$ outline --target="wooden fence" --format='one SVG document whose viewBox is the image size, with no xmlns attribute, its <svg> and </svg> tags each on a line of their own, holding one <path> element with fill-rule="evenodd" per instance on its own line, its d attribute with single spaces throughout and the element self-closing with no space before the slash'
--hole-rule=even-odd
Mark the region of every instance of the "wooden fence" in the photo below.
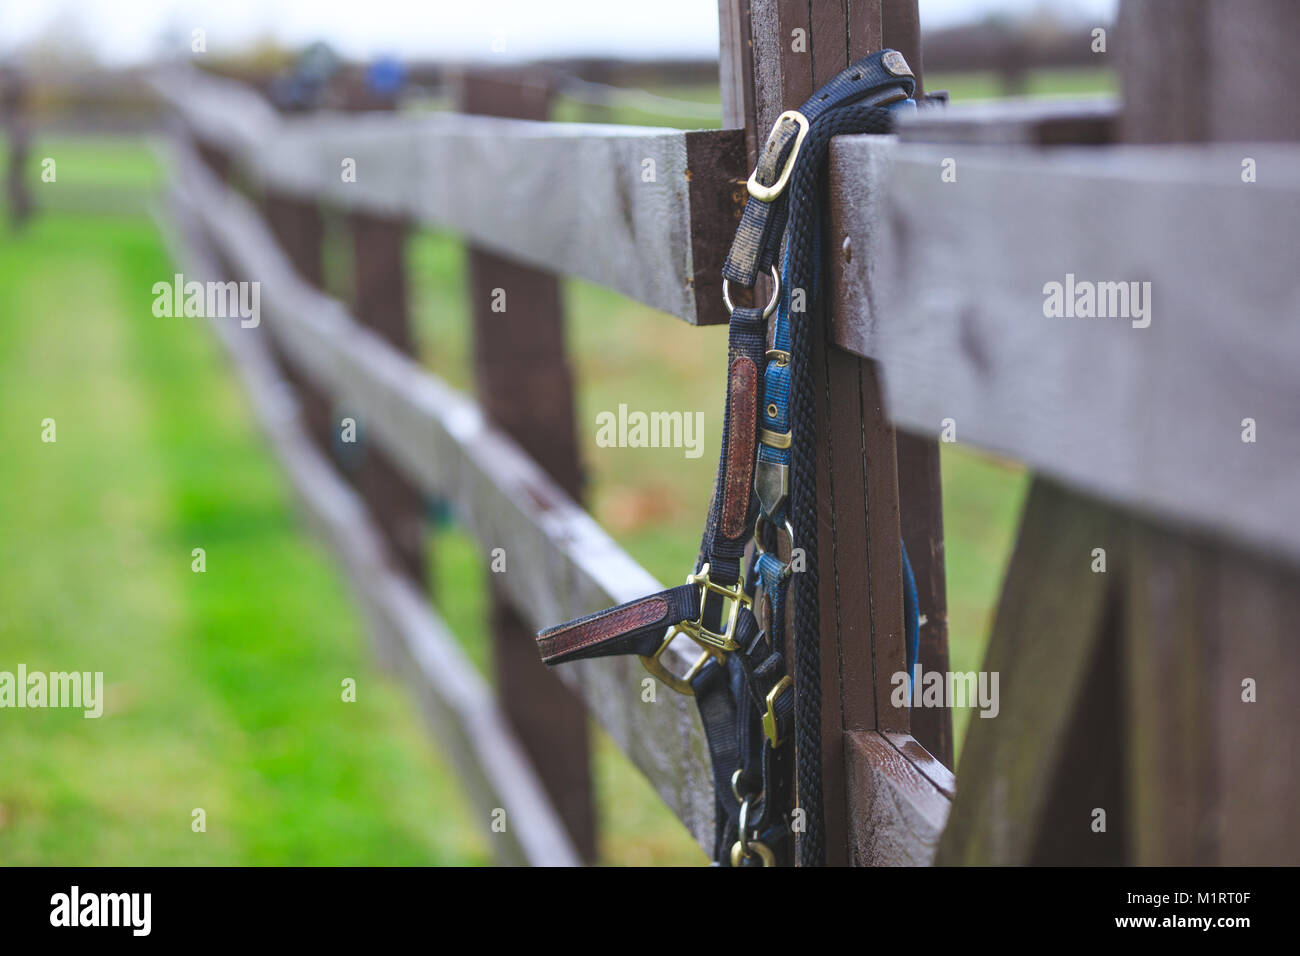
<svg viewBox="0 0 1300 956">
<path fill-rule="evenodd" d="M 1286 0 L 1126 0 L 1110 44 L 1122 75 L 1123 102 L 928 109 L 893 137 L 840 137 L 831 150 L 830 323 L 817 347 L 824 782 L 829 860 L 835 864 L 1095 862 L 1298 863 L 1300 824 L 1293 813 L 1300 731 L 1292 698 L 1300 673 L 1292 639 L 1298 614 L 1300 411 L 1300 186 L 1294 37 L 1300 9 Z M 884 45 L 900 49 L 922 74 L 916 0 L 856 0 L 842 5 L 771 0 L 719 0 L 724 131 L 701 132 L 546 124 L 546 88 L 503 73 L 466 75 L 458 115 L 372 114 L 282 117 L 244 87 L 198 73 L 165 76 L 156 86 L 182 120 L 172 151 L 168 229 L 187 277 L 260 281 L 266 334 L 225 323 L 223 334 L 306 509 L 341 556 L 384 658 L 407 676 L 463 776 L 486 828 L 501 807 L 509 825 L 491 838 L 503 861 L 561 865 L 592 859 L 595 843 L 584 714 L 599 719 L 703 847 L 713 840 L 708 754 L 691 700 L 666 692 L 646 705 L 636 660 L 594 660 L 547 674 L 535 658 L 531 630 L 659 588 L 576 503 L 582 491 L 556 275 L 582 276 L 693 324 L 725 322 L 717 278 L 755 151 L 773 120 L 850 61 Z M 890 706 L 890 675 L 904 669 L 900 533 L 919 578 L 923 670 L 948 670 L 938 437 L 1019 458 L 1036 472 L 984 667 L 1001 675 L 1000 718 L 971 721 L 957 792 L 949 710 Z M 481 406 L 454 392 L 412 358 L 401 260 L 405 230 L 418 223 L 454 229 L 468 240 Z M 424 593 L 419 502 L 424 495 L 449 500 L 484 553 L 506 548 L 509 571 L 491 576 L 497 699 L 464 660 Z M 1150 281 L 1150 322 L 1044 316 L 1044 285 L 1069 275 L 1096 282 Z M 346 210 L 355 248 L 355 302 L 341 303 L 322 293 L 321 207 Z M 362 423 L 370 453 L 350 483 L 329 462 L 340 414 Z M 528 306 L 491 314 L 492 289 Z M 641 181 L 644 159 L 655 160 L 656 183 Z"/>
</svg>

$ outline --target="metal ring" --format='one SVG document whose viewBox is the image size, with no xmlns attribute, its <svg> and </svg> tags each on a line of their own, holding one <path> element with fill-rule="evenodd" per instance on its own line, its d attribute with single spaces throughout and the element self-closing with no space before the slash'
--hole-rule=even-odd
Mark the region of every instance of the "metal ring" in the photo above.
<svg viewBox="0 0 1300 956">
<path fill-rule="evenodd" d="M 774 283 L 773 295 L 763 312 L 763 318 L 768 318 L 775 310 L 779 302 L 781 290 L 779 273 L 774 263 L 770 268 Z M 729 313 L 734 312 L 734 307 L 729 292 L 729 281 L 724 276 L 722 284 L 722 296 Z"/>
<path fill-rule="evenodd" d="M 738 803 L 742 803 L 749 798 L 742 797 L 738 788 L 739 782 L 743 774 L 743 768 L 737 768 L 733 773 L 730 780 L 732 792 L 735 796 Z"/>
<path fill-rule="evenodd" d="M 770 518 L 761 514 L 756 518 L 753 542 L 759 556 L 770 553 L 763 546 L 761 540 L 761 528 L 764 523 L 772 523 Z M 792 550 L 794 546 L 794 533 L 790 520 L 785 518 L 782 526 L 789 536 Z M 791 573 L 788 565 L 784 573 L 787 577 Z"/>
<path fill-rule="evenodd" d="M 774 852 L 759 840 L 748 841 L 743 844 L 739 840 L 731 847 L 730 860 L 732 867 L 738 868 L 744 865 L 745 859 L 752 859 L 756 856 L 763 867 L 769 867 L 777 865 Z"/>
<path fill-rule="evenodd" d="M 741 866 L 744 860 L 757 857 L 761 865 L 766 867 L 775 865 L 775 854 L 759 839 L 748 839 L 750 799 L 746 798 L 741 804 L 738 825 L 738 839 L 731 849 L 730 858 L 733 867 Z"/>
</svg>

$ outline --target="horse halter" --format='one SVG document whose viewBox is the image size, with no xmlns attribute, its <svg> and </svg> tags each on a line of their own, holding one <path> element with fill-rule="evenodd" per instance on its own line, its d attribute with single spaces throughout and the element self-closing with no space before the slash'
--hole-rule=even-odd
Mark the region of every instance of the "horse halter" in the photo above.
<svg viewBox="0 0 1300 956">
<path fill-rule="evenodd" d="M 816 179 L 830 136 L 840 132 L 889 132 L 894 109 L 914 107 L 915 80 L 901 53 L 882 49 L 841 71 L 801 106 L 778 116 L 748 182 L 748 199 L 723 271 L 723 296 L 730 313 L 727 388 L 719 467 L 695 570 L 682 585 L 546 629 L 536 639 L 546 665 L 610 655 L 639 654 L 647 670 L 670 689 L 695 697 L 711 755 L 715 795 L 714 864 L 737 866 L 786 864 L 794 861 L 794 829 L 801 829 L 799 862 L 817 864 L 821 793 L 798 792 L 803 827 L 792 826 L 797 725 L 801 781 L 809 765 L 820 772 L 815 719 L 821 707 L 816 677 L 796 681 L 786 667 L 786 603 L 794 568 L 779 556 L 778 537 L 785 530 L 791 553 L 795 547 L 791 500 L 815 501 L 815 489 L 791 488 L 792 454 L 797 452 L 790 406 L 793 367 L 801 358 L 792 345 L 792 316 L 815 312 L 805 300 L 816 300 L 817 274 L 800 265 L 817 261 L 816 210 L 794 209 L 803 228 L 787 230 L 794 195 L 816 207 Z M 818 638 L 815 620 L 796 620 L 795 674 L 807 674 L 807 654 L 815 664 Z M 770 273 L 775 287 L 765 308 L 732 305 L 732 285 L 753 288 L 758 276 Z M 697 644 L 701 653 L 686 674 L 674 675 L 661 657 L 680 635 Z M 782 269 L 776 266 L 788 230 Z M 771 346 L 768 339 L 768 318 L 773 315 Z"/>
</svg>

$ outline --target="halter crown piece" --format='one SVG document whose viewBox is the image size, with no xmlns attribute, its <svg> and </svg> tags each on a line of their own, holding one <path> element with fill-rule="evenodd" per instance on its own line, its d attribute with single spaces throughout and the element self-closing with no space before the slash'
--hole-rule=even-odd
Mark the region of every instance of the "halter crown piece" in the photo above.
<svg viewBox="0 0 1300 956">
<path fill-rule="evenodd" d="M 649 672 L 671 689 L 695 697 L 710 751 L 715 794 L 714 864 L 736 866 L 790 864 L 795 856 L 794 829 L 799 829 L 799 863 L 820 863 L 820 788 L 799 786 L 800 815 L 795 814 L 794 762 L 798 747 L 802 782 L 805 761 L 820 757 L 815 730 L 821 699 L 814 672 L 800 663 L 799 653 L 817 655 L 816 621 L 796 621 L 795 675 L 810 674 L 795 681 L 786 665 L 786 600 L 793 568 L 781 558 L 777 540 L 783 530 L 794 548 L 790 501 L 807 497 L 791 486 L 791 455 L 797 450 L 791 420 L 792 373 L 801 356 L 792 346 L 790 282 L 808 282 L 806 298 L 816 300 L 817 277 L 792 274 L 793 264 L 817 259 L 815 229 L 791 230 L 782 269 L 776 267 L 791 220 L 818 224 L 815 178 L 831 135 L 842 132 L 889 132 L 897 109 L 914 109 L 915 80 L 902 54 L 882 49 L 841 71 L 801 106 L 778 116 L 748 182 L 748 199 L 722 273 L 724 298 L 730 310 L 726 399 L 718 473 L 695 570 L 682 585 L 546 629 L 536 639 L 546 665 L 610 655 L 638 654 Z M 752 288 L 759 274 L 774 279 L 772 299 L 764 308 L 732 306 L 732 285 Z M 701 652 L 686 674 L 670 673 L 662 655 L 680 637 L 695 643 Z M 814 308 L 795 318 L 805 324 Z M 775 312 L 769 345 L 768 320 Z M 791 827 L 797 815 L 805 825 Z"/>
</svg>

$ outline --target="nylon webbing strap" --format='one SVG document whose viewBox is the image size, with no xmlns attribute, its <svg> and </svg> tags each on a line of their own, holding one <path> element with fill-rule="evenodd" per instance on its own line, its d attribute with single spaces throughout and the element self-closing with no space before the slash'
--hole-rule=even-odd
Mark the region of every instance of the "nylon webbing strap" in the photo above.
<svg viewBox="0 0 1300 956">
<path fill-rule="evenodd" d="M 721 274 L 730 281 L 749 287 L 775 263 L 780 251 L 781 237 L 785 230 L 789 204 L 788 180 L 792 172 L 791 157 L 813 125 L 826 114 L 849 105 L 879 106 L 910 99 L 915 91 L 915 79 L 901 54 L 886 49 L 847 67 L 821 88 L 797 110 L 783 113 L 771 130 L 749 184 L 750 196 Z"/>
</svg>

